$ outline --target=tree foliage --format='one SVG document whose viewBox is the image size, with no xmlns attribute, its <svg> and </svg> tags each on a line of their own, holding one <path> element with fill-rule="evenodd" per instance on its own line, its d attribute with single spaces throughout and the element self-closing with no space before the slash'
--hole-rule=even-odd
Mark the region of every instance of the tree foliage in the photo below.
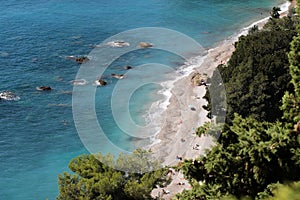
<svg viewBox="0 0 300 200">
<path fill-rule="evenodd" d="M 300 105 L 300 35 L 298 35 L 298 36 L 294 38 L 291 44 L 291 50 L 288 55 L 290 64 L 289 69 L 291 77 L 292 77 L 291 82 L 292 83 L 294 88 L 294 93 L 287 91 L 285 94 L 283 98 L 283 104 L 281 108 L 286 111 L 284 112 L 283 118 L 290 122 L 297 123 L 300 119 L 300 111 L 299 113 Z"/>
<path fill-rule="evenodd" d="M 269 200 L 281 200 L 285 199 L 292 200 L 298 200 L 300 196 L 300 182 L 298 181 L 299 182 L 294 182 L 290 184 L 279 185 L 276 189 L 272 191 L 272 193 L 274 196 L 269 197 Z"/>
<path fill-rule="evenodd" d="M 180 168 L 193 187 L 191 190 L 186 191 L 176 196 L 180 200 L 206 200 L 221 199 L 225 200 L 244 199 L 265 199 L 274 200 L 285 199 L 296 200 L 300 195 L 300 111 L 300 26 L 296 28 L 298 20 L 295 16 L 279 19 L 277 8 L 273 8 L 272 17 L 263 30 L 257 30 L 256 26 L 249 35 L 240 37 L 235 45 L 236 49 L 227 65 L 219 65 L 218 70 L 222 76 L 221 79 L 217 71 L 213 74 L 206 97 L 210 102 L 206 108 L 214 115 L 222 115 L 227 110 L 227 118 L 225 127 L 222 131 L 219 126 L 212 126 L 209 122 L 197 130 L 198 135 L 212 134 L 221 136 L 215 146 L 205 155 L 193 160 L 187 160 L 182 163 Z M 151 199 L 150 193 L 154 186 L 166 182 L 165 170 L 156 168 L 156 162 L 149 161 L 147 152 L 138 149 L 133 156 L 121 155 L 115 162 L 112 156 L 94 155 L 82 155 L 72 160 L 68 166 L 75 174 L 65 173 L 59 176 L 59 192 L 58 200 L 97 199 Z M 221 89 L 225 86 L 226 94 Z M 210 96 L 219 97 L 212 100 Z M 225 107 L 225 100 L 228 107 Z M 154 170 L 148 173 L 149 169 Z"/>
<path fill-rule="evenodd" d="M 234 113 L 237 113 L 244 117 L 250 116 L 258 120 L 274 121 L 283 115 L 280 109 L 282 97 L 286 91 L 292 91 L 292 87 L 290 83 L 289 64 L 289 60 L 286 52 L 289 52 L 292 39 L 296 34 L 295 26 L 296 22 L 290 18 L 287 17 L 274 20 L 270 23 L 262 30 L 253 32 L 246 36 L 241 36 L 235 46 L 236 49 L 229 61 L 227 65 L 219 65 L 212 77 L 210 86 L 205 98 L 210 101 L 210 96 L 220 96 L 219 100 L 210 103 L 206 108 L 217 116 L 225 110 L 224 105 L 224 99 L 226 96 L 227 110 L 227 121 L 233 119 Z M 225 84 L 226 94 L 223 94 L 221 89 Z M 220 72 L 222 79 L 218 78 L 218 72 Z"/>
<path fill-rule="evenodd" d="M 104 156 L 100 154 L 92 155 L 82 155 L 70 161 L 69 167 L 74 174 L 65 173 L 59 176 L 59 194 L 57 198 L 59 200 L 78 200 L 84 199 L 88 200 L 92 199 L 101 200 L 107 200 L 114 199 L 127 200 L 151 199 L 150 193 L 155 186 L 166 182 L 166 169 L 156 169 L 157 166 L 152 166 L 157 170 L 138 173 L 132 173 L 129 167 L 135 165 L 134 171 L 136 169 L 136 165 L 140 165 L 142 163 L 136 159 L 146 156 L 148 152 L 138 149 L 131 156 L 127 155 L 122 155 L 115 161 L 112 155 Z M 127 162 L 127 171 L 117 170 L 119 169 L 123 169 Z M 110 167 L 113 162 L 114 164 L 114 168 Z M 98 160 L 104 161 L 102 163 Z"/>
<path fill-rule="evenodd" d="M 285 128 L 284 124 L 279 122 L 275 123 L 264 122 L 260 122 L 252 118 L 248 118 L 244 119 L 240 116 L 236 115 L 229 130 L 223 134 L 235 135 L 237 139 L 235 143 L 219 143 L 210 150 L 205 157 L 201 157 L 194 161 L 188 161 L 184 162 L 182 169 L 191 182 L 197 183 L 192 192 L 188 191 L 183 193 L 180 199 L 193 199 L 194 194 L 199 194 L 202 199 L 209 199 L 229 195 L 233 195 L 239 198 L 243 197 L 247 197 L 255 198 L 259 193 L 264 191 L 269 184 L 278 182 L 283 183 L 287 180 L 300 180 L 300 166 L 298 162 L 300 158 L 296 151 L 300 145 L 300 139 L 299 132 L 295 132 Z M 204 183 L 202 186 L 199 182 Z"/>
<path fill-rule="evenodd" d="M 221 199 L 225 200 L 244 199 L 299 199 L 300 161 L 300 116 L 299 112 L 300 98 L 300 26 L 296 30 L 295 25 L 299 22 L 292 18 L 277 19 L 276 12 L 264 29 L 260 31 L 253 31 L 249 36 L 242 36 L 235 45 L 236 49 L 227 66 L 221 65 L 218 68 L 223 78 L 227 93 L 227 122 L 217 143 L 206 155 L 195 160 L 187 160 L 182 165 L 182 170 L 193 186 L 192 190 L 186 191 L 176 197 L 181 200 L 204 199 Z M 212 78 L 209 95 L 213 89 L 217 90 L 221 83 Z M 207 133 L 206 128 L 202 127 L 197 130 L 201 134 Z M 220 99 L 219 106 L 212 107 L 208 106 L 210 110 L 222 108 Z M 288 56 L 285 54 L 289 51 Z"/>
<path fill-rule="evenodd" d="M 282 184 L 272 184 L 267 187 L 268 191 L 269 189 L 268 193 L 265 193 L 258 198 L 258 199 L 273 200 L 299 200 L 300 194 L 300 182 L 292 182 L 294 183 Z M 237 198 L 231 195 L 230 196 L 226 196 L 221 198 L 221 200 L 238 200 Z M 241 199 L 244 200 L 249 200 L 249 198 L 245 198 L 245 197 Z"/>
<path fill-rule="evenodd" d="M 271 17 L 277 19 L 280 17 L 279 11 L 280 11 L 282 10 L 278 7 L 273 7 L 271 14 Z"/>
</svg>

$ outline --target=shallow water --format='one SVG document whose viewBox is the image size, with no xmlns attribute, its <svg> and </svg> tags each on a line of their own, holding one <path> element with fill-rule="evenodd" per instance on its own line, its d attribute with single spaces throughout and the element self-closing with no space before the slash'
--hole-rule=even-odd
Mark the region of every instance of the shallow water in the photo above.
<svg viewBox="0 0 300 200">
<path fill-rule="evenodd" d="M 57 0 L 45 1 L 26 1 L 7 0 L 0 4 L 1 15 L 0 20 L 0 91 L 9 90 L 22 98 L 17 101 L 0 100 L 0 171 L 1 175 L 0 184 L 0 199 L 55 199 L 58 192 L 57 185 L 57 174 L 68 170 L 67 166 L 70 159 L 87 151 L 82 144 L 74 126 L 72 111 L 72 95 L 73 85 L 69 82 L 74 80 L 80 65 L 64 57 L 71 55 L 87 55 L 92 50 L 91 46 L 98 44 L 105 39 L 122 31 L 134 28 L 147 27 L 160 27 L 169 28 L 183 33 L 193 38 L 203 46 L 208 48 L 245 26 L 258 19 L 268 15 L 270 8 L 274 5 L 274 1 L 269 0 L 261 1 L 221 1 L 217 0 L 209 1 L 177 1 L 159 0 L 141 1 L 136 0 L 128 1 L 119 0 L 107 1 L 72 1 L 68 0 L 63 2 Z M 109 139 L 126 150 L 133 150 L 134 141 L 120 131 L 112 119 L 110 100 L 114 86 L 119 82 L 115 79 L 107 78 L 110 84 L 106 87 L 98 88 L 95 95 L 97 116 L 103 129 L 108 135 Z M 138 66 L 149 62 L 163 64 L 176 69 L 185 61 L 175 55 L 165 52 L 147 49 L 140 51 L 134 51 L 118 59 L 105 72 L 108 78 L 110 73 L 127 73 L 122 67 L 126 65 Z M 162 87 L 157 84 L 151 84 L 140 88 L 134 93 L 129 103 L 130 112 L 133 117 L 133 121 L 140 125 L 144 125 L 152 118 L 147 112 L 153 101 L 163 97 L 155 93 Z M 49 85 L 54 89 L 50 92 L 38 92 L 35 88 L 41 85 Z M 142 74 L 145 76 L 157 76 L 151 70 Z M 160 78 L 164 77 L 173 78 L 166 72 L 161 74 Z M 130 80 L 135 81 L 139 80 L 136 75 L 136 80 L 131 76 Z M 100 74 L 95 71 L 95 79 Z"/>
</svg>

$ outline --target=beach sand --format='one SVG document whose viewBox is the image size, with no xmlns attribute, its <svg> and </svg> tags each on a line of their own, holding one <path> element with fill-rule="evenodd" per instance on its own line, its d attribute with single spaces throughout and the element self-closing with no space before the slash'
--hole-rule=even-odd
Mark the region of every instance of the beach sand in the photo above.
<svg viewBox="0 0 300 200">
<path fill-rule="evenodd" d="M 157 135 L 157 139 L 161 141 L 150 148 L 156 158 L 157 158 L 162 162 L 164 166 L 176 166 L 181 161 L 176 157 L 182 157 L 182 159 L 194 159 L 205 153 L 205 150 L 210 148 L 213 144 L 213 140 L 211 137 L 207 136 L 198 137 L 195 133 L 198 127 L 211 120 L 205 116 L 209 113 L 201 107 L 208 103 L 202 98 L 206 92 L 205 86 L 193 86 L 191 79 L 192 73 L 190 75 L 179 80 L 175 83 L 167 110 L 165 112 L 165 123 L 161 130 Z M 201 65 L 194 69 L 194 72 L 205 73 L 211 76 L 214 70 L 221 62 L 227 61 L 234 50 L 233 41 L 227 40 L 217 47 L 209 51 Z M 161 196 L 165 199 L 169 199 L 176 194 L 181 192 L 185 189 L 190 189 L 191 187 L 187 180 L 184 179 L 182 172 L 176 172 L 172 177 L 172 182 L 163 190 L 171 192 L 163 195 L 162 188 L 157 188 L 152 191 L 152 197 Z M 183 181 L 184 185 L 178 185 Z M 191 110 L 192 106 L 196 110 Z M 199 145 L 196 149 L 196 145 Z"/>
<path fill-rule="evenodd" d="M 206 116 L 208 112 L 201 107 L 208 103 L 202 98 L 206 92 L 205 86 L 192 86 L 191 77 L 194 72 L 197 72 L 211 76 L 218 65 L 227 62 L 235 49 L 234 44 L 242 34 L 247 34 L 249 28 L 256 24 L 260 29 L 267 22 L 268 18 L 265 18 L 240 31 L 240 33 L 217 44 L 217 47 L 209 50 L 202 64 L 195 67 L 194 71 L 189 75 L 175 82 L 169 104 L 164 114 L 165 118 L 165 122 L 160 132 L 157 134 L 156 139 L 160 141 L 151 147 L 151 150 L 156 158 L 157 158 L 162 162 L 164 166 L 176 166 L 181 160 L 177 158 L 182 156 L 182 159 L 194 159 L 205 153 L 205 150 L 210 148 L 213 144 L 213 139 L 208 136 L 204 136 L 200 137 L 196 136 L 195 132 L 197 128 L 210 120 Z M 152 191 L 152 197 L 161 196 L 165 199 L 169 199 L 176 194 L 181 192 L 185 189 L 190 189 L 191 187 L 188 182 L 183 177 L 182 173 L 176 172 L 172 177 L 173 181 L 164 189 L 169 194 L 163 194 L 162 188 L 157 188 Z M 287 15 L 287 7 L 281 14 L 281 16 Z M 290 4 L 289 8 L 296 5 L 296 1 L 294 1 Z M 191 106 L 195 108 L 195 110 L 191 110 Z M 196 145 L 200 146 L 195 149 Z M 178 184 L 183 182 L 185 184 Z"/>
</svg>

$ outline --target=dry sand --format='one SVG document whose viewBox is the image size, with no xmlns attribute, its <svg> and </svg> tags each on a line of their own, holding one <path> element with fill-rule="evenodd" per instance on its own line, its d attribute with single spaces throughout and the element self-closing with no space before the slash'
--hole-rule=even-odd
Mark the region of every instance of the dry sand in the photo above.
<svg viewBox="0 0 300 200">
<path fill-rule="evenodd" d="M 190 75 L 179 80 L 174 84 L 174 88 L 172 90 L 172 95 L 170 99 L 170 103 L 165 112 L 165 122 L 162 130 L 158 133 L 157 138 L 161 142 L 151 147 L 152 151 L 156 157 L 160 158 L 163 164 L 168 166 L 175 165 L 180 161 L 177 157 L 178 156 L 185 158 L 192 159 L 197 157 L 207 148 L 211 145 L 211 140 L 205 137 L 199 138 L 195 133 L 196 129 L 205 123 L 211 121 L 206 116 L 208 112 L 201 107 L 208 103 L 202 98 L 206 92 L 205 86 L 193 86 L 191 79 L 192 73 Z M 234 49 L 233 43 L 236 41 L 232 39 L 228 39 L 223 42 L 217 47 L 208 51 L 202 64 L 196 67 L 193 72 L 197 72 L 211 76 L 216 67 L 222 62 L 223 63 L 229 59 Z M 200 145 L 199 150 L 192 149 L 196 144 Z M 194 110 L 191 109 L 193 106 Z"/>
<path fill-rule="evenodd" d="M 211 137 L 207 136 L 198 137 L 195 133 L 195 130 L 204 123 L 211 120 L 206 117 L 207 112 L 201 107 L 207 103 L 202 97 L 206 94 L 206 90 L 204 86 L 193 86 L 191 80 L 191 73 L 190 75 L 181 79 L 176 82 L 172 91 L 172 97 L 170 98 L 170 102 L 164 114 L 166 120 L 162 129 L 157 135 L 156 138 L 160 140 L 160 142 L 152 146 L 151 149 L 155 157 L 160 159 L 165 166 L 176 166 L 180 161 L 177 156 L 181 157 L 184 159 L 194 159 L 204 154 L 205 150 L 213 145 L 213 141 Z M 194 69 L 194 72 L 204 73 L 211 76 L 216 67 L 220 64 L 228 61 L 234 50 L 234 44 L 238 39 L 239 34 L 233 37 L 225 40 L 219 44 L 216 48 L 209 50 L 202 64 Z M 181 192 L 185 189 L 190 189 L 191 187 L 180 172 L 172 176 L 173 181 L 163 190 L 171 192 L 163 195 L 162 188 L 157 188 L 152 191 L 152 197 L 161 196 L 165 199 L 169 199 L 176 194 Z M 257 25 L 260 29 L 267 22 L 268 17 L 249 26 Z M 293 1 L 290 6 L 296 6 L 295 1 Z M 196 144 L 200 147 L 197 149 L 193 148 Z M 282 16 L 286 15 L 287 11 L 281 13 Z M 247 29 L 242 33 L 247 35 Z M 191 106 L 195 108 L 195 110 L 191 110 Z M 184 183 L 183 185 L 178 183 Z"/>
<path fill-rule="evenodd" d="M 207 136 L 198 137 L 195 133 L 197 128 L 210 120 L 206 116 L 208 112 L 201 107 L 208 103 L 202 98 L 206 92 L 205 86 L 193 86 L 191 80 L 191 75 L 179 80 L 175 83 L 167 110 L 165 111 L 166 119 L 164 126 L 157 137 L 161 142 L 151 147 L 151 149 L 155 157 L 160 159 L 164 166 L 176 166 L 180 161 L 177 156 L 181 157 L 184 159 L 194 159 L 204 154 L 205 150 L 209 148 L 213 145 L 213 141 L 211 137 Z M 225 41 L 217 47 L 209 51 L 201 65 L 194 69 L 194 72 L 205 73 L 210 76 L 218 65 L 222 62 L 226 62 L 230 57 L 234 49 L 234 40 L 230 39 Z M 191 187 L 187 180 L 184 179 L 182 173 L 178 172 L 172 176 L 173 181 L 163 190 L 171 192 L 163 195 L 162 188 L 157 188 L 152 191 L 152 197 L 160 196 L 166 199 L 170 199 L 176 194 L 181 192 L 185 189 L 190 189 Z M 195 108 L 195 110 L 191 110 L 191 106 Z M 178 185 L 182 182 L 185 185 Z M 196 145 L 200 146 L 195 149 Z"/>
</svg>

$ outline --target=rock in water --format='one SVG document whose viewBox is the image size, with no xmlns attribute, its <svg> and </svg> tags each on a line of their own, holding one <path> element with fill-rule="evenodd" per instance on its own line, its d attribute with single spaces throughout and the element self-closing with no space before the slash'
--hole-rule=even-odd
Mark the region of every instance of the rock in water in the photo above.
<svg viewBox="0 0 300 200">
<path fill-rule="evenodd" d="M 10 101 L 13 100 L 19 100 L 20 98 L 21 97 L 17 96 L 12 92 L 8 91 L 2 91 L 4 92 L 0 92 L 0 100 L 3 100 L 1 99 Z"/>
<path fill-rule="evenodd" d="M 126 66 L 125 65 L 124 69 L 128 70 L 133 68 L 130 66 Z"/>
<path fill-rule="evenodd" d="M 116 74 L 111 74 L 111 77 L 119 79 L 122 79 L 126 76 L 123 74 L 118 74 L 120 75 Z"/>
<path fill-rule="evenodd" d="M 105 44 L 112 47 L 124 47 L 129 46 L 131 45 L 127 42 L 121 41 L 112 41 Z"/>
<path fill-rule="evenodd" d="M 75 61 L 80 64 L 85 63 L 89 61 L 89 58 L 84 56 L 82 57 L 76 58 L 76 60 Z"/>
<path fill-rule="evenodd" d="M 107 82 L 101 79 L 96 81 L 96 85 L 103 86 L 107 85 Z"/>
<path fill-rule="evenodd" d="M 49 86 L 40 86 L 36 88 L 38 91 L 50 91 L 53 89 Z"/>
<path fill-rule="evenodd" d="M 139 45 L 141 48 L 146 48 L 153 47 L 153 44 L 146 42 L 140 42 Z"/>
</svg>

